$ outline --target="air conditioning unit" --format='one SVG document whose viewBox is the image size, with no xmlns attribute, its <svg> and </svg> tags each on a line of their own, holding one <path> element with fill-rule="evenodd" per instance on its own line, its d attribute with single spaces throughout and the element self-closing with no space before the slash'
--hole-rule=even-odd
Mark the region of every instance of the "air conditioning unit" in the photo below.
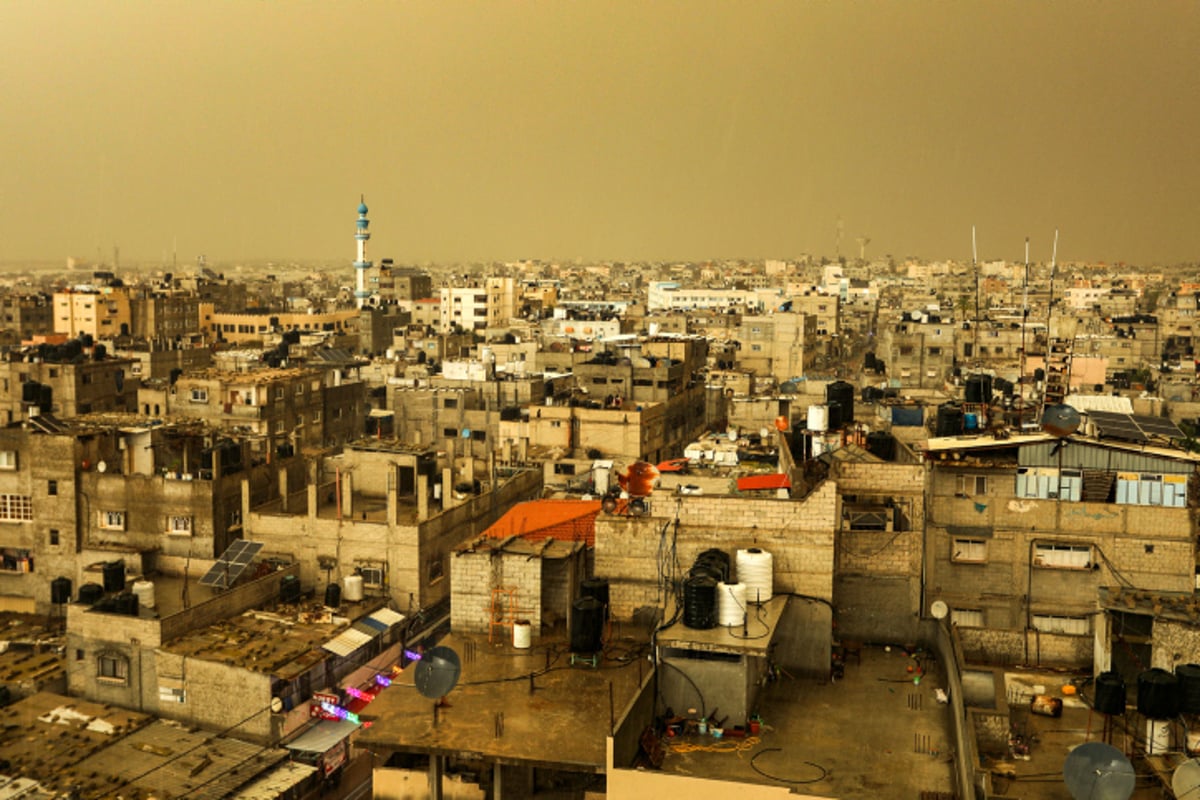
<svg viewBox="0 0 1200 800">
<path fill-rule="evenodd" d="M 379 588 L 383 587 L 384 572 L 382 568 L 376 567 L 360 567 L 358 573 L 362 576 L 364 587 Z"/>
</svg>

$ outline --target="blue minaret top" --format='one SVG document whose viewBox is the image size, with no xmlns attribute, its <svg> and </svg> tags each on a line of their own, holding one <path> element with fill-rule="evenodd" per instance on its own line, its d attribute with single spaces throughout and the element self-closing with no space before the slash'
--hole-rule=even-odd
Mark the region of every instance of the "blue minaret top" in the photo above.
<svg viewBox="0 0 1200 800">
<path fill-rule="evenodd" d="M 367 231 L 369 227 L 369 221 L 366 216 L 368 212 L 368 208 L 365 203 L 365 199 L 360 197 L 360 203 L 357 210 L 359 214 L 356 225 L 357 231 L 356 238 L 365 239 L 370 237 Z"/>
</svg>

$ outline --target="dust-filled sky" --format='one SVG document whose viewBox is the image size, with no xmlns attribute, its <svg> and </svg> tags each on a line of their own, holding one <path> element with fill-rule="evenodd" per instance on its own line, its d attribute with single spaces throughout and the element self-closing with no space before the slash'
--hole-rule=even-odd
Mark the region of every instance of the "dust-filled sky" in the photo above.
<svg viewBox="0 0 1200 800">
<path fill-rule="evenodd" d="M 0 260 L 110 257 L 117 244 L 123 260 L 278 258 L 354 258 L 354 211 L 362 192 L 372 212 L 371 257 L 413 262 L 531 258 L 652 260 L 835 254 L 841 220 L 841 254 L 858 256 L 860 236 L 869 236 L 866 254 L 970 259 L 972 225 L 978 226 L 979 258 L 1022 258 L 1024 236 L 1032 236 L 1034 259 L 1048 260 L 1054 228 L 1061 229 L 1059 259 L 1171 263 L 1200 259 L 1200 2 L 894 0 L 883 2 L 624 0 L 550 2 L 411 0 L 401 2 L 2 0 L 0 4 Z"/>
</svg>

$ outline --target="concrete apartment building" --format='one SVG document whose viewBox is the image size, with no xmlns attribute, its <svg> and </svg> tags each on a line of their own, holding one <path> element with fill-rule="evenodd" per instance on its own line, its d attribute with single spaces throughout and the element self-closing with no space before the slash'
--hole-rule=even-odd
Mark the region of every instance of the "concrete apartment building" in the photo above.
<svg viewBox="0 0 1200 800">
<path fill-rule="evenodd" d="M 1120 650 L 1105 643 L 1105 626 L 1097 616 L 1103 587 L 1135 587 L 1139 592 L 1192 593 L 1196 587 L 1195 504 L 1196 470 L 1200 456 L 1162 444 L 1074 435 L 1065 439 L 1038 433 L 997 439 L 990 436 L 930 439 L 924 451 L 929 470 L 925 565 L 925 604 L 944 601 L 968 651 L 994 663 L 1090 665 L 1096 652 L 1108 651 L 1119 661 Z M 1121 669 L 1134 672 L 1128 662 Z"/>
<path fill-rule="evenodd" d="M 447 332 L 457 329 L 482 332 L 488 329 L 498 329 L 504 327 L 518 312 L 516 283 L 512 277 L 487 277 L 483 281 L 464 286 L 444 286 L 439 291 L 440 330 Z"/>
<path fill-rule="evenodd" d="M 796 378 L 803 378 L 812 366 L 816 350 L 817 332 L 817 317 L 795 312 L 777 312 L 767 315 L 743 315 L 738 335 L 740 346 L 737 356 L 737 366 L 761 376 L 768 376 L 780 383 Z"/>
<path fill-rule="evenodd" d="M 449 555 L 454 546 L 483 532 L 510 504 L 541 492 L 541 470 L 512 470 L 478 473 L 470 458 L 460 468 L 428 446 L 413 446 L 386 438 L 349 443 L 340 454 L 311 461 L 308 474 L 300 481 L 290 480 L 270 502 L 259 504 L 247 497 L 246 538 L 265 543 L 265 554 L 283 554 L 299 563 L 302 584 L 306 589 L 323 588 L 326 582 L 340 583 L 348 576 L 361 576 L 366 596 L 385 598 L 397 608 L 407 611 L 449 601 Z M 488 491 L 475 492 L 475 479 L 488 479 Z"/>
<path fill-rule="evenodd" d="M 941 388 L 952 374 L 958 339 L 966 333 L 958 324 L 949 319 L 933 319 L 937 315 L 919 314 L 917 320 L 902 313 L 902 319 L 880 320 L 876 356 L 886 362 L 889 379 L 897 380 L 903 388 Z"/>
<path fill-rule="evenodd" d="M 103 344 L 93 346 L 88 339 L 72 339 L 61 345 L 40 345 L 10 352 L 0 363 L 0 422 L 7 424 L 27 418 L 31 408 L 65 418 L 93 412 L 133 410 L 140 381 L 133 375 L 133 360 L 109 357 Z"/>
<path fill-rule="evenodd" d="M 0 298 L 0 330 L 11 332 L 17 341 L 28 340 L 35 336 L 54 332 L 54 311 L 53 296 L 44 293 L 32 294 L 23 294 L 13 293 Z"/>
<path fill-rule="evenodd" d="M 200 330 L 212 341 L 220 341 L 238 344 L 261 342 L 269 333 L 294 331 L 305 332 L 321 331 L 357 335 L 358 309 L 350 309 L 312 313 L 279 312 L 275 311 L 249 312 L 220 312 L 203 302 L 200 307 Z"/>
<path fill-rule="evenodd" d="M 11 608 L 44 614 L 52 609 L 52 584 L 56 578 L 67 577 L 74 588 L 99 580 L 101 565 L 120 560 L 133 575 L 152 569 L 156 557 L 213 558 L 241 533 L 242 479 L 248 478 L 265 494 L 278 484 L 272 468 L 250 466 L 240 442 L 218 437 L 200 423 L 169 422 L 130 414 L 88 415 L 65 421 L 42 415 L 25 425 L 0 429 L 0 481 L 4 503 L 0 513 L 0 544 L 5 558 L 0 573 L 0 598 Z"/>
<path fill-rule="evenodd" d="M 200 319 L 200 300 L 194 294 L 176 290 L 148 289 L 135 289 L 130 294 L 130 318 L 127 333 L 137 338 L 154 339 L 181 340 L 196 334 L 201 330 Z"/>
<path fill-rule="evenodd" d="M 86 334 L 98 339 L 105 339 L 129 332 L 132 319 L 130 297 L 127 289 L 119 286 L 102 286 L 98 287 L 84 287 L 55 293 L 53 297 L 54 311 L 54 331 L 72 338 Z"/>
<path fill-rule="evenodd" d="M 360 380 L 342 378 L 343 370 L 314 367 L 280 367 L 241 372 L 212 369 L 182 374 L 173 384 L 148 387 L 139 394 L 141 410 L 161 408 L 161 413 L 201 420 L 217 428 L 239 430 L 254 441 L 253 454 L 254 458 L 269 459 L 283 450 L 336 445 L 359 436 L 365 429 L 365 387 Z"/>
</svg>

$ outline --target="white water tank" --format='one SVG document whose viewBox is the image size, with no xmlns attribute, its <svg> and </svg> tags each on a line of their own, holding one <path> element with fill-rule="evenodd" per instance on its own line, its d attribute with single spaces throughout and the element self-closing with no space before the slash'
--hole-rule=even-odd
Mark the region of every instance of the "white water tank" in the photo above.
<svg viewBox="0 0 1200 800">
<path fill-rule="evenodd" d="M 529 649 L 531 646 L 532 633 L 531 622 L 527 620 L 516 620 L 513 624 L 513 646 L 517 649 Z"/>
<path fill-rule="evenodd" d="M 361 602 L 364 597 L 364 584 L 362 576 L 357 574 L 344 576 L 343 581 L 343 599 L 348 602 Z"/>
<path fill-rule="evenodd" d="M 807 410 L 807 430 L 818 432 L 825 432 L 828 428 L 828 407 L 823 404 L 815 404 L 809 406 Z"/>
<path fill-rule="evenodd" d="M 137 598 L 140 606 L 147 608 L 155 608 L 156 603 L 155 596 L 155 586 L 153 582 L 146 580 L 138 580 L 133 583 L 131 588 L 133 593 Z"/>
<path fill-rule="evenodd" d="M 747 603 L 764 603 L 773 597 L 773 559 L 771 554 L 759 548 L 737 549 L 735 559 L 738 582 L 745 585 L 745 595 Z"/>
</svg>

